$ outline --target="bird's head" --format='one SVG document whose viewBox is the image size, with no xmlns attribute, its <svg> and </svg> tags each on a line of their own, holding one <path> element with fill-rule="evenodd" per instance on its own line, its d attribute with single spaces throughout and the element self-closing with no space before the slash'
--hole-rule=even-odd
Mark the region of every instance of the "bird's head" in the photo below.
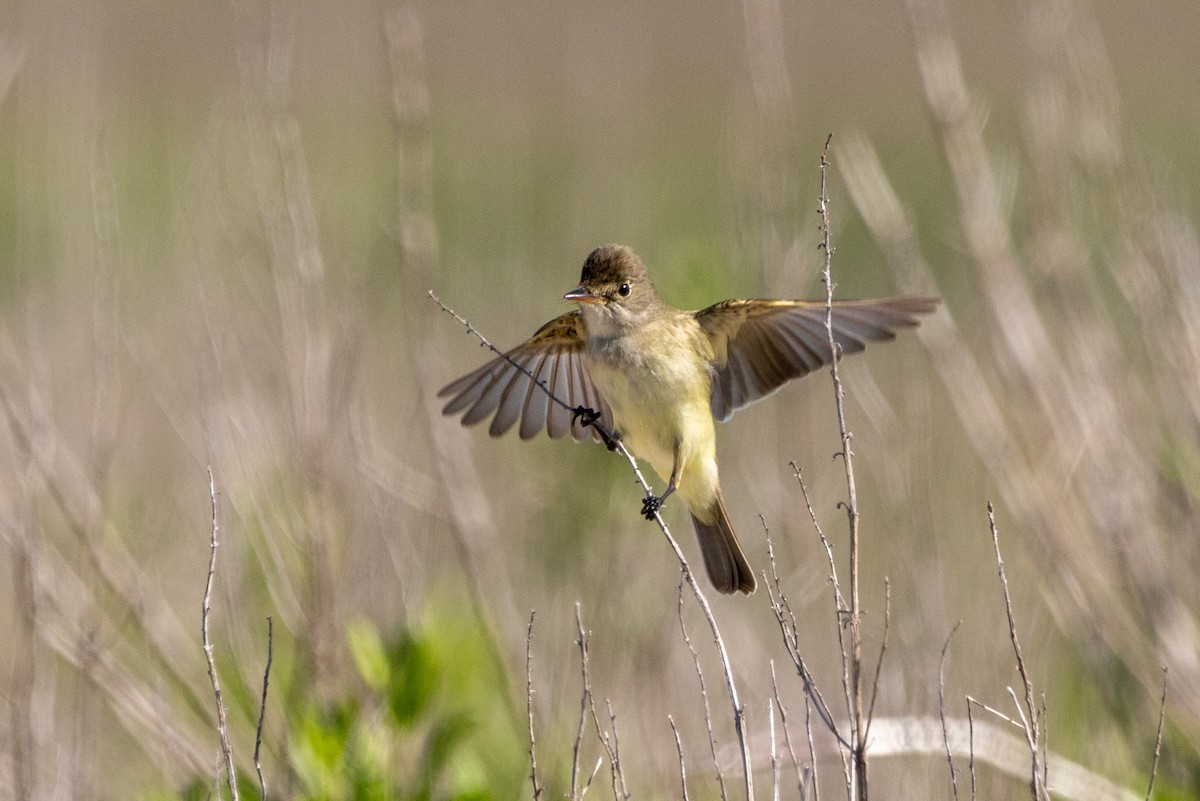
<svg viewBox="0 0 1200 801">
<path fill-rule="evenodd" d="M 590 333 L 614 333 L 627 326 L 636 325 L 657 309 L 661 303 L 646 273 L 646 269 L 640 258 L 629 248 L 621 245 L 604 245 L 591 252 L 583 265 L 579 287 L 567 293 L 565 299 L 579 303 Z"/>
</svg>

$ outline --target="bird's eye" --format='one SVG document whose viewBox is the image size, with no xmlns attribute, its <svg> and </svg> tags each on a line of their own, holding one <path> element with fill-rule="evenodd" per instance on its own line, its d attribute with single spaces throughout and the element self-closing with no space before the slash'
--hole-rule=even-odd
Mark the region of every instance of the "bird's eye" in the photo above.
<svg viewBox="0 0 1200 801">
<path fill-rule="evenodd" d="M 618 293 L 623 297 L 625 297 L 629 295 L 631 291 L 630 283 L 626 282 L 622 283 L 618 289 Z"/>
</svg>

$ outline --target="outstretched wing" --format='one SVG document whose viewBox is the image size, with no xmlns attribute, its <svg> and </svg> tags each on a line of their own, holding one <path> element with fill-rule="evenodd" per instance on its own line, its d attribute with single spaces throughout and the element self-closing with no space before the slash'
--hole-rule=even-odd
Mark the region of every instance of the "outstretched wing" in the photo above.
<svg viewBox="0 0 1200 801">
<path fill-rule="evenodd" d="M 442 388 L 437 395 L 451 398 L 442 411 L 447 415 L 462 415 L 463 425 L 473 425 L 494 414 L 488 432 L 499 437 L 520 420 L 519 434 L 522 439 L 529 439 L 544 428 L 551 438 L 559 438 L 570 432 L 576 441 L 590 436 L 599 437 L 597 430 L 572 421 L 573 413 L 551 400 L 543 386 L 570 407 L 587 407 L 599 413 L 601 425 L 612 431 L 612 417 L 608 406 L 593 384 L 582 361 L 586 337 L 579 311 L 575 310 L 551 320 L 525 342 L 499 357 Z"/>
<path fill-rule="evenodd" d="M 737 410 L 774 392 L 788 381 L 803 376 L 831 361 L 829 339 L 825 324 L 826 305 L 823 301 L 753 300 L 728 300 L 694 313 L 696 319 L 709 337 L 714 351 L 714 378 L 711 402 L 714 418 L 725 422 Z M 868 342 L 894 339 L 896 328 L 916 327 L 919 315 L 933 311 L 939 302 L 937 298 L 903 297 L 877 300 L 835 301 L 832 310 L 833 336 L 843 355 L 861 352 Z"/>
</svg>

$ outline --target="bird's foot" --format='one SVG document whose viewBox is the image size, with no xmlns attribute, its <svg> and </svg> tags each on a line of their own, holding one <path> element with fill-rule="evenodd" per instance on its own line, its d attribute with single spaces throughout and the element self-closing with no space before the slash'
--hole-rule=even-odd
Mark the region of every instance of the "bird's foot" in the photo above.
<svg viewBox="0 0 1200 801">
<path fill-rule="evenodd" d="M 664 499 L 660 497 L 649 495 L 644 500 L 641 514 L 648 520 L 653 520 L 662 506 Z"/>
<path fill-rule="evenodd" d="M 581 427 L 595 426 L 596 430 L 609 451 L 615 451 L 618 445 L 619 435 L 611 434 L 602 426 L 598 424 L 601 418 L 601 413 L 593 409 L 580 405 L 573 410 L 572 421 L 579 423 Z"/>
<path fill-rule="evenodd" d="M 572 422 L 578 422 L 583 427 L 587 427 L 592 425 L 599 421 L 601 414 L 595 410 L 581 405 L 574 408 L 572 415 Z"/>
<path fill-rule="evenodd" d="M 641 513 L 648 520 L 654 520 L 656 515 L 662 507 L 665 501 L 674 491 L 674 487 L 668 487 L 667 491 L 661 496 L 647 495 L 643 502 Z"/>
</svg>

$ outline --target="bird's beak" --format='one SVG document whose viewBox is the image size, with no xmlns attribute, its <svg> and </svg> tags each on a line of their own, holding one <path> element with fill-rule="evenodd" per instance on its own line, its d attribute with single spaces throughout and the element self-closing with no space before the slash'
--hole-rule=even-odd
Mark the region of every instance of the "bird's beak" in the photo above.
<svg viewBox="0 0 1200 801">
<path fill-rule="evenodd" d="M 600 303 L 605 299 L 601 296 L 593 295 L 590 291 L 581 286 L 565 294 L 564 299 L 580 303 Z"/>
</svg>

